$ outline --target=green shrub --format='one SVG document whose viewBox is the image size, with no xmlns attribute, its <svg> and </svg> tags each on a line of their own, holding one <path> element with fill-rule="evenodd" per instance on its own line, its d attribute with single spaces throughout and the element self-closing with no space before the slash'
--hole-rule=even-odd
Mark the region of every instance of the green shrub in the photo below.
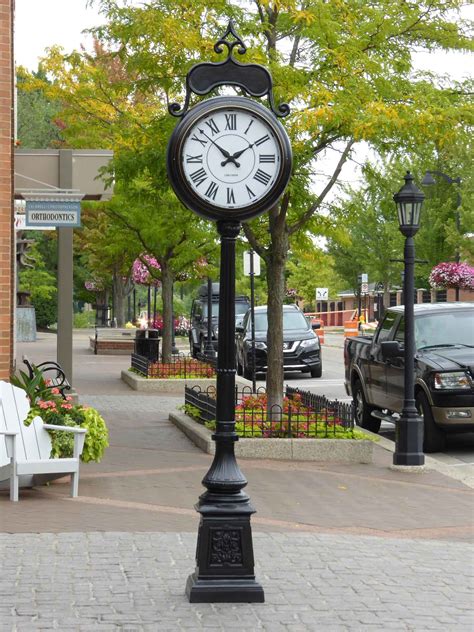
<svg viewBox="0 0 474 632">
<path fill-rule="evenodd" d="M 85 312 L 74 313 L 74 320 L 73 324 L 74 328 L 92 328 L 95 324 L 95 311 L 83 311 Z"/>
</svg>

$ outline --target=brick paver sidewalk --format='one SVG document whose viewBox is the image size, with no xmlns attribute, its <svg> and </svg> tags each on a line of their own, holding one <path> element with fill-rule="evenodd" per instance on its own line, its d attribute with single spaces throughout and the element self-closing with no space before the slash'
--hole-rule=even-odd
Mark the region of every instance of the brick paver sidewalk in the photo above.
<svg viewBox="0 0 474 632">
<path fill-rule="evenodd" d="M 122 359 L 95 357 L 79 348 L 76 385 L 83 401 L 97 407 L 109 422 L 112 443 L 102 463 L 82 466 L 79 499 L 69 499 L 64 482 L 22 492 L 19 504 L 10 503 L 4 491 L 0 495 L 0 631 L 21 630 L 177 630 L 338 630 L 472 630 L 472 490 L 434 470 L 415 475 L 390 470 L 391 454 L 378 447 L 373 465 L 345 465 L 246 460 L 238 462 L 249 481 L 248 491 L 258 511 L 252 520 L 257 575 L 266 592 L 266 604 L 189 604 L 184 596 L 185 577 L 193 570 L 198 518 L 193 506 L 202 490 L 200 482 L 211 460 L 168 422 L 168 411 L 182 404 L 182 398 L 135 394 L 118 380 Z"/>
</svg>

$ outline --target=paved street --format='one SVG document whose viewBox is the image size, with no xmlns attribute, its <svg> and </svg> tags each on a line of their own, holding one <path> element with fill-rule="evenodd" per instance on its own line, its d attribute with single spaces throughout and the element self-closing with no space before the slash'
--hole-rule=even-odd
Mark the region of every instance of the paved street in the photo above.
<svg viewBox="0 0 474 632">
<path fill-rule="evenodd" d="M 109 423 L 111 444 L 101 463 L 82 465 L 79 498 L 70 500 L 66 481 L 21 492 L 19 504 L 9 503 L 7 492 L 0 493 L 0 631 L 69 630 L 165 631 L 170 630 L 336 630 L 428 630 L 471 631 L 474 624 L 472 615 L 473 525 L 472 490 L 460 481 L 433 468 L 418 474 L 390 470 L 391 451 L 377 444 L 372 465 L 353 465 L 241 459 L 240 465 L 249 482 L 247 489 L 257 510 L 252 522 L 257 577 L 265 589 L 266 604 L 189 604 L 184 595 L 185 578 L 193 571 L 198 518 L 193 506 L 203 489 L 200 482 L 212 459 L 200 451 L 168 421 L 168 412 L 183 404 L 181 397 L 136 394 L 119 380 L 120 370 L 128 365 L 128 357 L 95 356 L 88 351 L 84 334 L 75 337 L 75 383 L 81 402 L 97 407 Z M 19 346 L 17 356 L 26 351 L 34 362 L 54 357 L 54 337 L 41 334 L 38 342 Z"/>
</svg>

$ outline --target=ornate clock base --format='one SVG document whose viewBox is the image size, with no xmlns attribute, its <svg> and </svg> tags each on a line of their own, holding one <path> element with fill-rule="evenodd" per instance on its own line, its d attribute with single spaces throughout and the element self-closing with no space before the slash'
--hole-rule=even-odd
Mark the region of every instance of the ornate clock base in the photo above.
<svg viewBox="0 0 474 632">
<path fill-rule="evenodd" d="M 254 563 L 250 517 L 254 510 L 249 501 L 242 506 L 238 503 L 230 504 L 227 508 L 210 504 L 199 504 L 195 507 L 201 513 L 196 554 L 196 571 L 188 577 L 185 593 L 191 603 L 232 602 L 264 603 L 264 588 L 256 581 L 254 573 Z"/>
</svg>

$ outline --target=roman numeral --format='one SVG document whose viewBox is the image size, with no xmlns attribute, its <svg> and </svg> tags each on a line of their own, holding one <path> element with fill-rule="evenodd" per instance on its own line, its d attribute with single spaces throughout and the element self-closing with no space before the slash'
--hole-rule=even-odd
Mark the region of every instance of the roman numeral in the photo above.
<svg viewBox="0 0 474 632">
<path fill-rule="evenodd" d="M 203 147 L 208 143 L 207 139 L 203 138 L 199 138 L 195 133 L 191 138 L 191 140 L 199 142 Z"/>
<path fill-rule="evenodd" d="M 206 171 L 202 168 L 201 168 L 196 171 L 190 174 L 190 177 L 195 184 L 197 186 L 198 186 L 204 181 L 207 179 L 207 175 Z"/>
<path fill-rule="evenodd" d="M 247 133 L 249 130 L 251 126 L 254 122 L 254 119 L 252 119 L 249 124 L 247 128 L 244 133 L 244 134 L 248 134 Z"/>
<path fill-rule="evenodd" d="M 258 168 L 254 176 L 254 179 L 262 183 L 262 184 L 267 185 L 272 177 L 269 174 L 264 171 Z"/>
<path fill-rule="evenodd" d="M 217 134 L 220 131 L 215 122 L 212 118 L 208 121 L 206 121 L 206 124 L 210 129 L 213 135 Z"/>
<path fill-rule="evenodd" d="M 226 125 L 225 129 L 228 130 L 236 130 L 237 124 L 236 114 L 225 114 L 226 121 Z"/>
<path fill-rule="evenodd" d="M 208 198 L 213 198 L 211 199 L 215 200 L 218 189 L 219 188 L 217 184 L 213 181 L 211 181 L 211 183 L 208 188 L 205 194 Z"/>
<path fill-rule="evenodd" d="M 262 163 L 275 163 L 275 158 L 276 158 L 275 154 L 271 154 L 265 155 L 267 154 L 259 154 L 259 162 Z"/>
<path fill-rule="evenodd" d="M 194 156 L 192 156 L 188 154 L 186 154 L 186 163 L 202 164 L 203 160 L 202 154 Z"/>
<path fill-rule="evenodd" d="M 249 197 L 249 199 L 251 199 L 255 197 L 255 195 L 252 190 L 247 186 L 249 185 L 246 185 L 246 187 Z"/>
<path fill-rule="evenodd" d="M 266 135 L 255 141 L 255 145 L 259 146 L 271 138 L 269 136 L 267 133 Z"/>
<path fill-rule="evenodd" d="M 235 204 L 234 192 L 232 188 L 227 188 L 227 204 Z"/>
</svg>

